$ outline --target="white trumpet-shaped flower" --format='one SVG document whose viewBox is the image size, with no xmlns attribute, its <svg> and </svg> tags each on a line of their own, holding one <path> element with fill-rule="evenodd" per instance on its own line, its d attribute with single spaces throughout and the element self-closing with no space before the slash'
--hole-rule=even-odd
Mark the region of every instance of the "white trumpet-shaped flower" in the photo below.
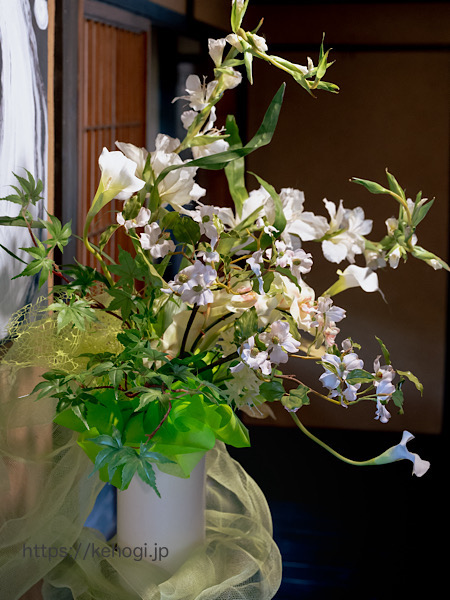
<svg viewBox="0 0 450 600">
<path fill-rule="evenodd" d="M 195 181 L 195 177 L 197 169 L 194 167 L 183 167 L 183 160 L 174 151 L 180 143 L 178 139 L 171 138 L 163 134 L 159 134 L 156 139 L 156 146 L 155 151 L 151 153 L 151 166 L 156 178 L 168 167 L 176 166 L 180 167 L 171 171 L 158 183 L 158 190 L 162 203 L 162 207 L 169 205 L 179 212 L 185 212 L 184 206 L 196 200 L 205 195 L 206 190 L 200 187 Z"/>
<path fill-rule="evenodd" d="M 419 477 L 423 476 L 428 470 L 430 466 L 429 461 L 421 459 L 419 455 L 408 451 L 406 445 L 410 440 L 415 439 L 413 435 L 407 431 L 404 431 L 402 437 L 401 442 L 397 445 L 390 448 L 373 460 L 373 464 L 385 464 L 398 461 L 404 459 L 410 460 L 413 464 L 413 474 Z"/>
<path fill-rule="evenodd" d="M 140 148 L 130 143 L 116 141 L 115 144 L 120 151 L 129 159 L 136 163 L 136 177 L 142 178 L 144 169 L 148 155 L 148 152 L 145 148 L 141 147 Z"/>
<path fill-rule="evenodd" d="M 223 52 L 226 44 L 226 38 L 214 39 L 210 38 L 208 41 L 208 48 L 209 54 L 214 63 L 216 67 L 219 67 L 222 63 Z"/>
<path fill-rule="evenodd" d="M 104 147 L 98 161 L 102 173 L 99 190 L 110 200 L 114 198 L 121 200 L 127 200 L 135 193 L 142 189 L 146 182 L 136 177 L 136 163 L 128 158 L 121 151 L 109 151 Z M 104 204 L 105 200 L 101 202 Z"/>
<path fill-rule="evenodd" d="M 337 270 L 339 278 L 323 295 L 333 296 L 347 289 L 355 287 L 360 287 L 367 292 L 371 292 L 380 291 L 378 283 L 378 275 L 368 267 L 360 267 L 356 265 L 350 265 L 343 271 Z"/>
</svg>

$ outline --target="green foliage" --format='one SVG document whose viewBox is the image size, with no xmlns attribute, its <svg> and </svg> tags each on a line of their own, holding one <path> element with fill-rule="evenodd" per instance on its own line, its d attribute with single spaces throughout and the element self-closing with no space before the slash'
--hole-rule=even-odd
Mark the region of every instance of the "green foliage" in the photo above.
<svg viewBox="0 0 450 600">
<path fill-rule="evenodd" d="M 30 254 L 33 259 L 30 263 L 28 263 L 24 270 L 12 279 L 15 279 L 19 277 L 39 275 L 39 283 L 38 281 L 39 288 L 45 284 L 53 270 L 54 264 L 53 260 L 49 256 L 49 249 L 46 248 L 43 243 L 36 239 L 36 246 L 25 248 L 20 248 Z"/>
<path fill-rule="evenodd" d="M 302 406 L 309 405 L 310 402 L 308 394 L 310 392 L 310 388 L 302 384 L 295 389 L 290 390 L 288 394 L 283 396 L 281 399 L 282 404 L 287 410 L 291 411 L 295 411 L 302 407 Z"/>
<path fill-rule="evenodd" d="M 253 306 L 251 308 L 242 313 L 243 314 L 234 321 L 234 336 L 236 344 L 239 345 L 254 335 L 258 332 L 258 318 L 256 310 Z"/>
<path fill-rule="evenodd" d="M 153 465 L 174 462 L 157 452 L 152 451 L 153 444 L 147 444 L 141 443 L 138 450 L 129 446 L 123 445 L 120 433 L 117 429 L 114 429 L 112 435 L 100 435 L 89 440 L 103 449 L 96 455 L 94 473 L 106 465 L 108 474 L 110 480 L 113 480 L 116 473 L 120 468 L 121 474 L 121 484 L 118 489 L 123 490 L 127 488 L 133 477 L 136 474 L 147 484 L 153 488 L 156 494 L 160 497 L 160 494 L 156 485 L 156 478 Z"/>
<path fill-rule="evenodd" d="M 82 331 L 85 331 L 87 324 L 97 321 L 97 318 L 90 302 L 72 295 L 67 302 L 61 299 L 58 299 L 47 308 L 56 312 L 57 312 L 57 328 L 58 334 L 65 326 L 76 327 Z"/>
<path fill-rule="evenodd" d="M 415 375 L 409 371 L 403 371 L 397 370 L 397 373 L 403 378 L 405 378 L 412 382 L 420 393 L 422 396 L 423 394 L 423 386 Z"/>
<path fill-rule="evenodd" d="M 43 190 L 43 184 L 41 180 L 36 181 L 31 173 L 26 169 L 26 178 L 13 173 L 14 177 L 16 178 L 19 185 L 18 186 L 12 185 L 10 186 L 17 192 L 0 199 L 1 200 L 7 201 L 21 205 L 25 209 L 30 205 L 28 204 L 36 205 L 37 202 L 43 198 L 42 194 Z"/>
</svg>

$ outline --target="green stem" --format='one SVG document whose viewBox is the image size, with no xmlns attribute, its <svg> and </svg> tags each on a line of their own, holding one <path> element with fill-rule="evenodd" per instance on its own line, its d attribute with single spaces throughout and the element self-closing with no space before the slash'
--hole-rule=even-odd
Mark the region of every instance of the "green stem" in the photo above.
<svg viewBox="0 0 450 600">
<path fill-rule="evenodd" d="M 235 352 L 231 354 L 218 360 L 217 361 L 205 366 L 198 369 L 198 373 L 204 372 L 204 371 L 215 368 L 216 367 L 231 361 L 239 357 L 239 356 L 238 352 Z"/>
<path fill-rule="evenodd" d="M 186 346 L 188 336 L 193 323 L 199 309 L 199 305 L 195 304 L 192 309 L 182 340 L 179 354 L 180 358 L 184 358 L 186 354 L 185 348 Z"/>
<path fill-rule="evenodd" d="M 86 248 L 100 263 L 103 271 L 109 283 L 113 288 L 114 282 L 110 273 L 100 253 L 94 248 L 93 248 L 88 239 L 88 233 L 90 222 L 91 221 L 87 220 L 85 226 L 83 233 L 83 241 Z"/>
<path fill-rule="evenodd" d="M 376 464 L 373 459 L 362 461 L 356 461 L 345 457 L 323 442 L 306 429 L 297 416 L 295 412 L 289 412 L 292 418 L 298 427 L 306 436 L 340 460 L 348 464 L 355 466 L 371 466 Z"/>
</svg>

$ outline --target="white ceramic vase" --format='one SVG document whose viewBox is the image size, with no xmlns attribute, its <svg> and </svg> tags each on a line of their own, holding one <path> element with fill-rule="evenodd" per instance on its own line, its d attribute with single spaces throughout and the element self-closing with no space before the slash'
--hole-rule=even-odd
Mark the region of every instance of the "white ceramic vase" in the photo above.
<svg viewBox="0 0 450 600">
<path fill-rule="evenodd" d="M 171 574 L 175 572 L 189 556 L 195 548 L 204 543 L 205 537 L 205 458 L 203 458 L 192 471 L 190 478 L 184 479 L 155 470 L 157 479 L 156 483 L 162 498 L 158 497 L 154 490 L 135 474 L 127 490 L 117 492 L 117 544 L 123 556 L 128 556 L 135 559 L 144 559 L 164 569 Z"/>
</svg>

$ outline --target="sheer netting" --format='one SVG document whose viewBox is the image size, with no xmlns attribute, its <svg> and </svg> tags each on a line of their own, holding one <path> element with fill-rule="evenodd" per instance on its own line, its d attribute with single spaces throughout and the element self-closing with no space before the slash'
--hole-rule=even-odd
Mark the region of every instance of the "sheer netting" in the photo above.
<svg viewBox="0 0 450 600">
<path fill-rule="evenodd" d="M 66 370 L 75 355 L 88 351 L 98 351 L 113 344 L 115 323 L 104 323 L 103 333 L 89 337 L 77 334 L 65 340 L 61 347 L 55 347 L 54 324 L 47 320 L 36 322 L 21 318 L 20 333 L 0 364 L 1 401 L 0 406 L 0 491 L 2 498 L 0 506 L 0 598 L 16 600 L 37 582 L 43 580 L 42 593 L 46 600 L 271 600 L 281 583 L 281 557 L 272 537 L 271 516 L 264 496 L 259 488 L 238 463 L 228 455 L 225 445 L 219 442 L 207 455 L 206 514 L 206 543 L 171 577 L 149 562 L 119 555 L 113 551 L 115 540 L 106 541 L 100 532 L 83 526 L 103 485 L 97 475 L 89 476 L 94 466 L 78 445 L 73 432 L 52 423 L 55 406 L 53 399 L 36 400 L 27 395 L 35 385 L 39 374 L 57 363 Z M 75 343 L 69 355 L 66 348 Z"/>
</svg>

